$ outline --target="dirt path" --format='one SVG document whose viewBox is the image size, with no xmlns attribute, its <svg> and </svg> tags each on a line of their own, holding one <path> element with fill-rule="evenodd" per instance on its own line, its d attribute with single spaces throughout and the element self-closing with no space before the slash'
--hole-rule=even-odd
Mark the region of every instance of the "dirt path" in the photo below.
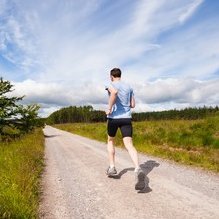
<svg viewBox="0 0 219 219">
<path fill-rule="evenodd" d="M 117 163 L 118 176 L 114 179 L 106 177 L 104 172 L 108 164 L 105 144 L 56 129 L 48 126 L 44 130 L 46 137 L 46 167 L 42 183 L 42 193 L 40 211 L 41 218 L 53 219 L 74 218 L 98 218 L 121 219 L 161 218 L 172 219 L 181 218 L 185 219 L 200 218 L 206 219 L 210 218 L 219 219 L 219 176 L 195 169 L 179 165 L 156 158 L 140 155 L 141 165 L 146 175 L 146 188 L 142 191 L 138 192 L 134 190 L 134 177 L 133 166 L 127 152 L 122 149 L 116 149 L 117 157 L 116 163 Z"/>
</svg>

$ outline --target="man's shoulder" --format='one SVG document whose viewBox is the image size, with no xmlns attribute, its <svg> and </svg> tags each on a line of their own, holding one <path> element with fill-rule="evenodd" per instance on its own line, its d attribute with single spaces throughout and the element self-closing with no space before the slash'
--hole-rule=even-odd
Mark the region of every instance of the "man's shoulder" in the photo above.
<svg viewBox="0 0 219 219">
<path fill-rule="evenodd" d="M 114 82 L 112 83 L 118 86 L 121 86 L 129 88 L 131 88 L 131 85 L 129 83 L 122 81 L 118 81 L 120 82 Z"/>
<path fill-rule="evenodd" d="M 130 84 L 126 82 L 123 82 L 123 86 L 127 89 L 129 90 L 133 90 Z"/>
</svg>

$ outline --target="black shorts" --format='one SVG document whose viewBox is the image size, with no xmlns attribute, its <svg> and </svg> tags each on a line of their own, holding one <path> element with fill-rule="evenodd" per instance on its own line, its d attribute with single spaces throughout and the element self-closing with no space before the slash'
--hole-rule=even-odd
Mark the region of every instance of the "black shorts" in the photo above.
<svg viewBox="0 0 219 219">
<path fill-rule="evenodd" d="M 115 137 L 116 133 L 119 127 L 121 131 L 121 133 L 123 138 L 126 137 L 132 137 L 133 130 L 132 125 L 131 118 L 129 119 L 130 118 L 116 119 L 110 119 L 109 117 L 107 125 L 107 131 L 109 136 L 111 137 Z"/>
</svg>

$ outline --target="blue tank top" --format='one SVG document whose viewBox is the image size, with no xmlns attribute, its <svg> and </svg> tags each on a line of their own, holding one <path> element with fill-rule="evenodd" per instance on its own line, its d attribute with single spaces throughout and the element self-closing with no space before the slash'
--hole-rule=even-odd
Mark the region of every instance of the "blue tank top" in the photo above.
<svg viewBox="0 0 219 219">
<path fill-rule="evenodd" d="M 129 85 L 121 81 L 115 81 L 110 84 L 110 86 L 114 87 L 118 92 L 115 104 L 113 105 L 112 112 L 107 118 L 117 119 L 124 118 L 131 118 L 131 109 L 130 105 L 132 96 L 134 95 L 133 90 Z"/>
</svg>

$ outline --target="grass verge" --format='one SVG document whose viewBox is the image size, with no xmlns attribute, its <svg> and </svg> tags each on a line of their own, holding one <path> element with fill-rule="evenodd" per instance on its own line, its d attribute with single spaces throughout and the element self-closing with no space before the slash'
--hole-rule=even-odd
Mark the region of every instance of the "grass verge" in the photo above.
<svg viewBox="0 0 219 219">
<path fill-rule="evenodd" d="M 219 115 L 201 120 L 169 120 L 155 121 L 133 122 L 134 132 L 133 138 L 136 149 L 141 152 L 156 156 L 173 160 L 180 163 L 201 167 L 215 172 L 219 172 Z M 70 132 L 100 141 L 106 141 L 107 136 L 106 131 L 106 123 L 75 123 L 71 124 L 64 124 L 54 125 L 54 127 Z M 120 132 L 118 132 L 118 136 L 116 137 L 115 144 L 120 147 L 123 147 L 122 138 Z"/>
<path fill-rule="evenodd" d="M 43 161 L 44 151 L 44 139 L 42 131 L 43 130 L 37 129 L 34 133 L 28 134 L 18 140 L 8 143 L 4 143 L 0 142 L 0 151 L 1 149 L 0 158 L 0 218 L 38 218 L 39 196 L 40 176 L 44 165 Z"/>
</svg>

